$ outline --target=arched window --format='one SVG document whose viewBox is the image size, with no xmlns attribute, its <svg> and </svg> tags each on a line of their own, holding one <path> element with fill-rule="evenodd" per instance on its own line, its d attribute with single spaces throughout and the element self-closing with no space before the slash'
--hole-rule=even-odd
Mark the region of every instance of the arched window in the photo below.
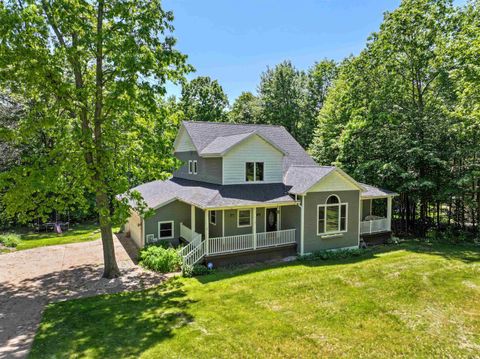
<svg viewBox="0 0 480 359">
<path fill-rule="evenodd" d="M 336 195 L 330 195 L 327 199 L 324 205 L 318 205 L 317 208 L 317 235 L 329 234 L 345 232 L 347 231 L 347 225 L 348 203 L 341 203 L 340 198 Z"/>
<path fill-rule="evenodd" d="M 340 201 L 338 197 L 339 196 L 333 195 L 332 195 L 327 198 L 326 204 L 336 204 L 340 203 Z"/>
</svg>

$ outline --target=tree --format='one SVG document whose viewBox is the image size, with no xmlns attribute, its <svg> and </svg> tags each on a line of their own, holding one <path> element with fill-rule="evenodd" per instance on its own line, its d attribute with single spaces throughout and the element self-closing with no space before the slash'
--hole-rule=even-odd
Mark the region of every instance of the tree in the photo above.
<svg viewBox="0 0 480 359">
<path fill-rule="evenodd" d="M 307 124 L 315 119 L 308 118 L 308 112 L 306 111 L 307 101 L 307 77 L 304 72 L 297 70 L 290 61 L 284 61 L 273 68 L 269 68 L 261 75 L 261 79 L 258 91 L 262 109 L 262 118 L 265 123 L 284 126 L 301 145 L 307 146 L 309 142 L 308 134 L 305 130 L 311 127 Z"/>
<path fill-rule="evenodd" d="M 179 81 L 191 68 L 185 64 L 187 57 L 174 49 L 175 39 L 168 35 L 172 30 L 173 13 L 162 10 L 159 0 L 116 0 L 107 2 L 100 0 L 90 2 L 57 0 L 19 1 L 5 1 L 0 4 L 0 86 L 11 94 L 20 94 L 31 104 L 16 135 L 25 138 L 30 131 L 62 132 L 57 138 L 52 166 L 65 166 L 62 171 L 49 171 L 50 162 L 44 167 L 33 165 L 25 169 L 30 176 L 37 176 L 47 181 L 59 182 L 59 172 L 70 178 L 72 182 L 82 182 L 94 195 L 102 238 L 105 267 L 103 277 L 112 278 L 120 275 L 115 258 L 112 233 L 113 209 L 118 206 L 114 196 L 129 190 L 129 179 L 124 169 L 129 168 L 131 172 L 157 171 L 153 165 L 154 157 L 150 147 L 142 147 L 151 140 L 156 142 L 156 118 L 162 118 L 162 112 L 157 105 L 159 96 L 164 95 L 165 81 Z M 149 167 L 145 169 L 133 154 L 139 152 L 148 158 Z M 22 192 L 16 187 L 6 205 L 11 206 L 15 198 L 21 198 Z M 26 183 L 34 193 L 37 182 Z M 164 161 L 158 159 L 159 169 Z"/>
<path fill-rule="evenodd" d="M 366 48 L 359 56 L 344 63 L 341 67 L 339 76 L 319 115 L 319 124 L 312 147 L 312 152 L 320 162 L 335 162 L 350 171 L 358 179 L 393 188 L 401 193 L 401 210 L 409 225 L 413 225 L 419 203 L 420 235 L 424 235 L 429 202 L 439 201 L 445 198 L 451 176 L 449 164 L 455 141 L 451 130 L 456 122 L 450 111 L 455 101 L 450 75 L 455 63 L 446 51 L 449 39 L 454 38 L 456 30 L 452 4 L 448 1 L 418 0 L 404 0 L 396 10 L 386 15 L 378 33 L 372 35 Z"/>
<path fill-rule="evenodd" d="M 202 121 L 221 122 L 226 120 L 226 110 L 229 104 L 228 99 L 221 86 L 216 80 L 213 80 L 209 77 L 198 77 L 183 85 L 180 103 L 181 109 L 183 110 L 185 119 L 193 121 Z"/>
<path fill-rule="evenodd" d="M 313 67 L 308 70 L 308 82 L 309 98 L 310 106 L 316 116 L 323 106 L 329 90 L 337 76 L 338 72 L 338 68 L 336 63 L 334 60 L 324 59 L 315 63 Z"/>
<path fill-rule="evenodd" d="M 229 114 L 229 118 L 230 122 L 237 123 L 251 123 L 249 124 L 261 123 L 261 105 L 259 99 L 254 95 L 250 92 L 242 92 L 240 96 L 236 99 Z"/>
</svg>

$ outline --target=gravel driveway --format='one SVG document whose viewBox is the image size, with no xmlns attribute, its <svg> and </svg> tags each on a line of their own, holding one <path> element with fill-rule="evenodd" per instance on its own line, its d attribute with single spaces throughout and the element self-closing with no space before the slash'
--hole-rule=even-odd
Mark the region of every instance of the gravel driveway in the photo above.
<svg viewBox="0 0 480 359">
<path fill-rule="evenodd" d="M 132 259 L 136 254 L 136 247 L 129 239 L 125 239 L 119 235 L 115 240 L 115 250 L 118 264 L 122 272 L 121 278 L 109 280 L 101 278 L 103 257 L 101 240 L 81 243 L 44 247 L 5 254 L 0 254 L 0 358 L 22 358 L 26 356 L 31 345 L 45 305 L 52 302 L 101 294 L 143 289 L 158 284 L 167 277 L 146 271 L 137 266 Z"/>
</svg>

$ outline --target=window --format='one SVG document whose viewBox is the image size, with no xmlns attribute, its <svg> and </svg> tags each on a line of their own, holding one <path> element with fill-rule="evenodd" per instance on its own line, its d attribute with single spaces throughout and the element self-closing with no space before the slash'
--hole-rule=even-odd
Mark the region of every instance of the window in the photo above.
<svg viewBox="0 0 480 359">
<path fill-rule="evenodd" d="M 195 174 L 196 176 L 198 167 L 197 163 L 197 160 L 194 160 L 193 163 L 193 174 Z"/>
<path fill-rule="evenodd" d="M 263 181 L 264 179 L 264 163 L 262 162 L 246 162 L 245 167 L 245 181 L 248 182 L 259 181 Z"/>
<path fill-rule="evenodd" d="M 210 213 L 210 223 L 214 225 L 216 225 L 216 211 L 212 211 L 208 212 Z"/>
<path fill-rule="evenodd" d="M 247 227 L 251 226 L 251 209 L 244 210 L 240 210 L 239 208 L 237 215 L 237 226 L 240 227 Z"/>
<path fill-rule="evenodd" d="M 158 222 L 158 229 L 159 239 L 170 239 L 174 237 L 174 222 L 172 221 L 167 221 L 163 222 Z"/>
<path fill-rule="evenodd" d="M 347 213 L 348 203 L 341 203 L 337 195 L 332 195 L 328 197 L 325 205 L 317 205 L 317 235 L 333 233 L 347 232 Z"/>
<path fill-rule="evenodd" d="M 190 160 L 188 162 L 188 173 L 191 174 L 193 173 L 193 162 L 194 161 Z"/>
</svg>

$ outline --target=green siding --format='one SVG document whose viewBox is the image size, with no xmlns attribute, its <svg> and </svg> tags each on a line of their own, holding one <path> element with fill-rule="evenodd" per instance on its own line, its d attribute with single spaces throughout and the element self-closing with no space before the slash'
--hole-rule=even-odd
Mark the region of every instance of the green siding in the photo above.
<svg viewBox="0 0 480 359">
<path fill-rule="evenodd" d="M 300 206 L 296 205 L 294 206 L 286 206 L 281 208 L 281 229 L 296 229 L 295 236 L 296 234 L 297 249 L 300 250 L 300 233 L 301 215 L 301 211 Z"/>
<path fill-rule="evenodd" d="M 304 223 L 305 227 L 304 244 L 304 252 L 307 253 L 318 250 L 334 249 L 357 246 L 359 238 L 359 202 L 360 192 L 356 190 L 354 191 L 322 192 L 310 192 L 306 195 L 305 202 L 305 214 Z M 347 232 L 340 235 L 338 237 L 324 238 L 317 236 L 317 205 L 321 204 L 325 204 L 326 199 L 332 194 L 336 194 L 342 203 L 348 203 L 348 217 Z"/>
<path fill-rule="evenodd" d="M 183 202 L 177 200 L 166 205 L 156 210 L 154 215 L 145 219 L 145 236 L 149 234 L 153 234 L 158 240 L 158 222 L 165 221 L 174 221 L 174 239 L 178 240 L 180 233 L 180 222 L 189 227 L 191 226 L 190 217 L 190 205 Z"/>
<path fill-rule="evenodd" d="M 174 172 L 174 177 L 198 181 L 200 181 L 218 184 L 222 184 L 222 158 L 205 158 L 199 157 L 197 151 L 188 151 L 186 152 L 176 152 L 175 155 L 178 159 L 184 162 L 182 166 L 178 170 Z M 197 160 L 198 168 L 197 174 L 188 174 L 188 160 Z"/>
</svg>

